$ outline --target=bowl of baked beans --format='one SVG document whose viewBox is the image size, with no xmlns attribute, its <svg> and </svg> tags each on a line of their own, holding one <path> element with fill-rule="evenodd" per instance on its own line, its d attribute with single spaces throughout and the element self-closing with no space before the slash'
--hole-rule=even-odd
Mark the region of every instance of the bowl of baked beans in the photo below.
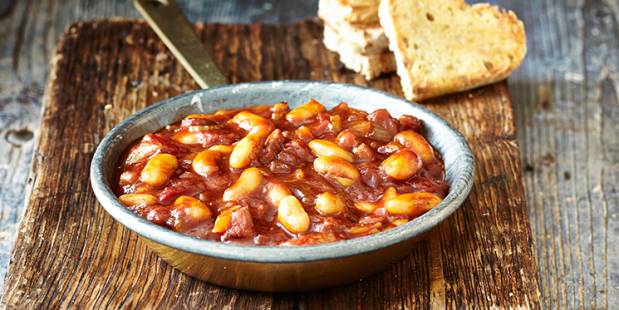
<svg viewBox="0 0 619 310">
<path fill-rule="evenodd" d="M 464 138 L 445 121 L 421 106 L 383 92 L 353 85 L 311 81 L 280 81 L 227 85 L 193 92 L 155 104 L 135 114 L 112 129 L 99 145 L 91 164 L 91 184 L 100 203 L 118 222 L 137 234 L 163 259 L 176 268 L 194 277 L 223 286 L 262 291 L 300 291 L 338 285 L 362 278 L 383 269 L 406 255 L 417 240 L 456 210 L 467 197 L 473 182 L 474 159 Z"/>
</svg>

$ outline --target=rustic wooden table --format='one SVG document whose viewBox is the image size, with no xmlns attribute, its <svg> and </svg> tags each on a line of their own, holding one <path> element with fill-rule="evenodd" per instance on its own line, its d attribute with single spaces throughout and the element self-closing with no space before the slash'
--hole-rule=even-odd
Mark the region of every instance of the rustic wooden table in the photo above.
<svg viewBox="0 0 619 310">
<path fill-rule="evenodd" d="M 541 0 L 529 1 L 492 1 L 515 11 L 526 23 L 530 50 L 524 65 L 509 80 L 521 148 L 527 199 L 541 278 L 542 302 L 545 308 L 565 307 L 610 308 L 619 304 L 619 185 L 619 0 L 593 1 L 578 0 L 560 1 Z M 29 0 L 0 0 L 0 140 L 0 280 L 4 277 L 19 222 L 23 213 L 24 198 L 33 176 L 27 176 L 32 156 L 38 156 L 33 146 L 39 122 L 41 102 L 48 75 L 49 63 L 57 40 L 68 25 L 76 21 L 117 16 L 138 16 L 129 1 Z M 316 1 L 180 1 L 190 19 L 213 22 L 236 22 L 287 23 L 312 17 L 316 10 Z"/>
</svg>

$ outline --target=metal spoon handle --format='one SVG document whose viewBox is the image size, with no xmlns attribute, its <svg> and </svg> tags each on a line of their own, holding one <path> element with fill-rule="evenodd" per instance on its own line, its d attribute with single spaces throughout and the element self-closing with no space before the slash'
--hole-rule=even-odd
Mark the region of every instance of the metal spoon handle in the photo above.
<svg viewBox="0 0 619 310">
<path fill-rule="evenodd" d="M 226 78 L 219 70 L 194 31 L 193 27 L 186 18 L 175 0 L 132 0 L 136 8 L 169 49 L 198 84 L 203 88 L 207 88 L 211 86 L 226 84 Z"/>
</svg>

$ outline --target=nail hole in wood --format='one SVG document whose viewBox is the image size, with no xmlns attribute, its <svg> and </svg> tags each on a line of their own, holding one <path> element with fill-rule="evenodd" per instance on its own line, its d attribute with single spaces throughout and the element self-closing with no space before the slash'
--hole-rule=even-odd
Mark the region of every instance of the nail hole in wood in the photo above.
<svg viewBox="0 0 619 310">
<path fill-rule="evenodd" d="M 24 128 L 16 130 L 12 129 L 8 131 L 5 137 L 6 141 L 12 145 L 18 147 L 26 143 L 32 139 L 34 135 L 33 132 L 28 129 Z"/>
</svg>

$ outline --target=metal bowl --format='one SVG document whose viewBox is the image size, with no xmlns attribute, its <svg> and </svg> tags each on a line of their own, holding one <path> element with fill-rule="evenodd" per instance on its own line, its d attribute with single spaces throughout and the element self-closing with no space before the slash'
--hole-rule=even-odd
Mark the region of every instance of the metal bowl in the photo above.
<svg viewBox="0 0 619 310">
<path fill-rule="evenodd" d="M 445 121 L 425 108 L 384 92 L 352 85 L 327 82 L 305 81 L 275 81 L 229 85 L 197 91 L 163 101 L 138 112 L 112 129 L 99 144 L 91 164 L 91 183 L 96 197 L 109 214 L 120 223 L 140 236 L 154 252 L 174 267 L 194 277 L 223 286 L 250 290 L 274 292 L 309 290 L 333 286 L 358 280 L 383 269 L 407 255 L 416 240 L 444 220 L 458 208 L 467 197 L 473 184 L 474 158 L 464 138 Z M 392 115 L 411 114 L 423 120 L 426 130 L 426 137 L 442 156 L 446 170 L 446 180 L 450 187 L 449 193 L 439 206 L 404 225 L 369 236 L 319 245 L 292 247 L 245 246 L 203 240 L 181 234 L 154 224 L 132 213 L 119 202 L 111 188 L 110 183 L 118 158 L 129 145 L 146 134 L 178 121 L 188 114 L 212 112 L 219 109 L 286 101 L 293 107 L 314 98 L 329 108 L 345 101 L 352 107 L 368 111 L 385 107 Z"/>
</svg>

